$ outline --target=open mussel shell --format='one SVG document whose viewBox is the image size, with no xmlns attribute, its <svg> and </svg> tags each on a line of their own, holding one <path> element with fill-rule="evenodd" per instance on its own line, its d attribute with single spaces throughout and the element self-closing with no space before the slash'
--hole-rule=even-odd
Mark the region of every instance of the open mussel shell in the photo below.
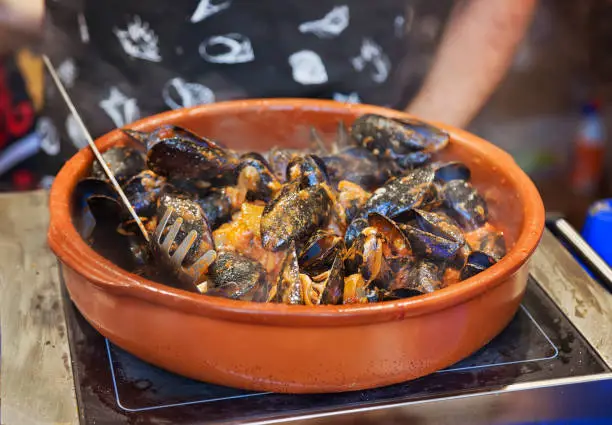
<svg viewBox="0 0 612 425">
<path fill-rule="evenodd" d="M 144 237 L 140 233 L 130 236 L 118 232 L 117 229 L 124 224 L 124 218 L 128 213 L 114 188 L 110 182 L 96 178 L 90 177 L 78 182 L 74 190 L 72 215 L 75 226 L 82 237 L 90 242 L 95 250 L 119 266 L 127 270 L 133 270 L 142 267 L 148 260 L 149 253 L 148 248 L 144 242 Z"/>
<path fill-rule="evenodd" d="M 387 217 L 377 213 L 370 213 L 368 216 L 368 222 L 369 226 L 374 228 L 384 237 L 387 246 L 391 252 L 391 255 L 395 256 L 410 255 L 411 251 L 409 242 L 406 236 L 397 223 Z"/>
<path fill-rule="evenodd" d="M 246 191 L 246 201 L 253 202 L 258 200 L 268 202 L 273 198 L 280 189 L 281 185 L 265 158 L 261 155 L 255 152 L 251 152 L 242 156 L 239 164 L 236 170 L 238 188 Z"/>
<path fill-rule="evenodd" d="M 357 218 L 352 220 L 347 229 L 345 233 L 344 241 L 347 248 L 351 247 L 356 239 L 363 230 L 369 226 L 368 222 L 366 218 Z"/>
<path fill-rule="evenodd" d="M 267 302 L 269 288 L 266 272 L 261 264 L 257 261 L 233 251 L 226 251 L 218 254 L 216 261 L 209 267 L 206 295 L 223 297 L 238 300 L 261 302 Z"/>
<path fill-rule="evenodd" d="M 322 273 L 329 269 L 337 256 L 344 248 L 344 242 L 340 237 L 329 231 L 319 229 L 313 234 L 300 251 L 298 257 L 299 268 L 311 275 L 314 275 Z"/>
<path fill-rule="evenodd" d="M 483 252 L 477 251 L 473 251 L 467 258 L 466 263 L 461 272 L 460 278 L 463 280 L 467 279 L 483 271 L 496 264 L 497 260 L 489 255 Z"/>
<path fill-rule="evenodd" d="M 145 168 L 145 160 L 143 152 L 134 148 L 127 146 L 117 146 L 109 149 L 102 153 L 103 159 L 119 184 L 122 184 L 140 172 Z M 92 166 L 92 177 L 102 180 L 107 180 L 108 178 L 104 170 L 97 160 Z"/>
<path fill-rule="evenodd" d="M 382 271 L 386 270 L 383 248 L 385 241 L 383 235 L 379 233 L 372 227 L 368 227 L 358 236 L 353 244 L 347 251 L 345 258 L 345 266 L 347 273 L 354 274 L 360 274 L 365 282 L 369 284 L 380 276 Z"/>
<path fill-rule="evenodd" d="M 298 181 L 301 188 L 309 187 L 324 183 L 330 184 L 330 180 L 328 174 L 325 163 L 319 156 L 312 154 L 308 154 L 306 155 L 295 155 L 288 164 L 286 174 L 288 181 Z"/>
<path fill-rule="evenodd" d="M 442 277 L 443 271 L 440 265 L 432 261 L 423 259 L 414 264 L 408 264 L 401 268 L 395 275 L 384 297 L 385 300 L 391 300 L 410 297 L 434 292 L 442 287 Z"/>
<path fill-rule="evenodd" d="M 127 181 L 122 188 L 129 202 L 138 216 L 143 217 L 150 217 L 155 213 L 156 205 L 160 194 L 166 183 L 166 179 L 149 170 L 144 170 Z"/>
<path fill-rule="evenodd" d="M 75 188 L 73 196 L 73 211 L 79 232 L 86 239 L 91 232 L 96 223 L 105 224 L 116 227 L 121 222 L 124 208 L 118 194 L 110 182 L 100 179 L 92 177 L 88 177 L 79 181 Z"/>
<path fill-rule="evenodd" d="M 272 170 L 277 178 L 280 182 L 287 182 L 287 174 L 286 174 L 288 165 L 294 156 L 298 155 L 299 151 L 293 149 L 289 149 L 274 147 L 268 152 L 267 156 L 268 162 Z"/>
<path fill-rule="evenodd" d="M 452 180 L 443 186 L 441 190 L 441 197 L 447 210 L 459 223 L 464 229 L 471 230 L 481 227 L 488 221 L 488 211 L 486 201 L 470 183 L 462 180 Z"/>
<path fill-rule="evenodd" d="M 147 151 L 155 144 L 163 140 L 173 139 L 187 141 L 197 144 L 201 144 L 205 147 L 211 147 L 222 148 L 222 146 L 216 141 L 205 139 L 186 129 L 176 125 L 167 124 L 169 125 L 163 125 L 150 132 L 145 132 L 129 129 L 120 130 L 134 140 L 142 144 Z"/>
<path fill-rule="evenodd" d="M 446 239 L 456 241 L 459 245 L 463 245 L 465 242 L 464 234 L 456 221 L 444 213 L 438 212 L 427 211 L 415 208 L 414 210 L 416 223 L 419 228 L 424 231 Z"/>
<path fill-rule="evenodd" d="M 279 276 L 269 297 L 270 301 L 285 304 L 303 304 L 305 303 L 301 277 L 294 243 L 291 243 L 286 252 L 285 257 L 281 266 Z"/>
<path fill-rule="evenodd" d="M 448 162 L 436 162 L 431 164 L 431 166 L 435 171 L 435 178 L 437 182 L 447 183 L 451 181 L 456 180 L 469 181 L 471 177 L 471 172 L 469 168 L 466 164 L 458 161 L 452 161 Z"/>
<path fill-rule="evenodd" d="M 446 260 L 454 257 L 458 250 L 464 245 L 464 241 L 458 240 L 448 235 L 437 235 L 423 230 L 411 224 L 402 225 L 402 229 L 410 243 L 412 251 L 417 257 L 426 258 L 430 258 L 440 260 Z"/>
<path fill-rule="evenodd" d="M 334 305 L 342 303 L 345 282 L 344 281 L 345 276 L 343 255 L 340 254 L 335 257 L 326 280 L 324 290 L 321 297 L 321 304 L 330 304 Z"/>
</svg>

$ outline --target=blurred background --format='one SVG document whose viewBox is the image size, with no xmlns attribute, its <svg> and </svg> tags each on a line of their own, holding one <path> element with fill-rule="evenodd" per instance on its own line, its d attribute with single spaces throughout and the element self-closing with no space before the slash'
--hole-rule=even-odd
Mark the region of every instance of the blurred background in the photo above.
<svg viewBox="0 0 612 425">
<path fill-rule="evenodd" d="M 534 180 L 540 189 L 548 211 L 564 213 L 575 227 L 581 228 L 587 208 L 595 200 L 612 196 L 612 149 L 604 129 L 612 127 L 612 80 L 612 55 L 608 47 L 612 42 L 612 2 L 608 0 L 541 0 L 528 33 L 518 50 L 510 71 L 484 109 L 470 125 L 468 129 L 511 153 L 519 164 Z M 44 100 L 44 76 L 41 59 L 27 49 L 3 56 L 0 69 L 0 148 L 30 137 L 34 146 L 38 136 L 48 130 L 37 117 Z M 0 161 L 0 190 L 32 190 L 38 185 L 18 157 Z M 440 24 L 433 15 L 416 17 L 411 30 L 434 42 L 439 35 Z M 427 69 L 434 49 L 422 53 L 414 69 Z M 577 162 L 587 167 L 577 180 L 575 169 Z M 40 184 L 47 187 L 52 180 L 50 176 Z"/>
</svg>

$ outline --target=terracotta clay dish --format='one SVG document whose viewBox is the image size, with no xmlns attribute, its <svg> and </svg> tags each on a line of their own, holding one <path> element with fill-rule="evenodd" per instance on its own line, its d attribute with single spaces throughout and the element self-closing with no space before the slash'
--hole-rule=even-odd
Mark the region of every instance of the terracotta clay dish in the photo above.
<svg viewBox="0 0 612 425">
<path fill-rule="evenodd" d="M 159 367 L 195 379 L 217 384 L 260 391 L 303 393 L 337 392 L 378 387 L 414 379 L 444 368 L 470 355 L 496 336 L 509 322 L 518 308 L 525 290 L 528 274 L 528 261 L 540 241 L 544 225 L 544 207 L 535 186 L 507 153 L 470 133 L 438 123 L 432 123 L 450 133 L 451 141 L 440 158 L 463 161 L 471 170 L 471 181 L 488 203 L 490 222 L 504 233 L 508 252 L 497 264 L 470 278 L 429 294 L 387 302 L 365 304 L 312 306 L 246 302 L 197 294 L 154 282 L 123 270 L 97 253 L 79 236 L 71 215 L 72 194 L 78 181 L 89 173 L 94 157 L 89 148 L 83 149 L 64 165 L 51 188 L 49 243 L 62 264 L 62 273 L 71 298 L 83 315 L 100 333 L 125 350 Z M 330 101 L 295 99 L 269 99 L 225 102 L 168 112 L 143 119 L 130 125 L 131 130 L 150 131 L 163 124 L 175 124 L 239 150 L 265 151 L 275 146 L 299 148 L 308 145 L 310 125 L 322 134 L 334 134 L 339 119 L 349 124 L 358 116 L 368 113 L 407 118 L 405 114 L 376 106 L 343 104 Z M 95 141 L 101 151 L 126 141 L 126 135 L 116 129 Z"/>
</svg>

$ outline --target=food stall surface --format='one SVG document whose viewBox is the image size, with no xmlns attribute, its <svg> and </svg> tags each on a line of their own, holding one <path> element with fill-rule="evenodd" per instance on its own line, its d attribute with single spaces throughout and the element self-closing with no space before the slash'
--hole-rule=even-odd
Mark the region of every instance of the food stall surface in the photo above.
<svg viewBox="0 0 612 425">
<path fill-rule="evenodd" d="M 4 230 L 10 220 L 16 221 L 0 245 L 0 250 L 13 250 L 12 262 L 2 266 L 2 404 L 3 424 L 55 422 L 89 424 L 144 423 L 276 423 L 288 421 L 303 423 L 392 423 L 447 424 L 538 423 L 545 420 L 567 423 L 574 419 L 612 420 L 609 404 L 612 391 L 612 295 L 585 273 L 553 235 L 547 231 L 532 261 L 531 276 L 522 306 L 508 327 L 485 347 L 466 359 L 444 370 L 410 382 L 371 390 L 337 394 L 295 395 L 250 392 L 198 382 L 172 374 L 141 361 L 108 341 L 89 325 L 70 301 L 60 280 L 55 259 L 44 243 L 46 227 L 46 193 L 0 196 L 0 230 Z M 15 375 L 37 377 L 37 368 L 41 369 L 41 379 L 26 384 Z M 58 357 L 54 367 L 45 363 L 44 354 Z M 48 397 L 47 405 L 36 397 Z M 28 213 L 17 214 L 19 206 Z M 48 408 L 54 402 L 62 407 Z"/>
</svg>

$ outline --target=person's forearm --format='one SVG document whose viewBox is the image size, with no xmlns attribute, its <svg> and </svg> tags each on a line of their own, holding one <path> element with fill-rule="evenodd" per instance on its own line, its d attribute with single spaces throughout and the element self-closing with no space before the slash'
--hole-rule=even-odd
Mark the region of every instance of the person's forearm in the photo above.
<svg viewBox="0 0 612 425">
<path fill-rule="evenodd" d="M 515 50 L 530 23 L 537 0 L 466 0 L 460 2 L 455 6 L 430 70 L 419 93 L 405 110 L 424 119 L 435 120 L 461 127 L 466 126 L 482 107 L 505 74 L 513 58 Z"/>
<path fill-rule="evenodd" d="M 11 52 L 36 39 L 40 34 L 44 11 L 44 0 L 0 0 L 0 55 Z"/>
</svg>

